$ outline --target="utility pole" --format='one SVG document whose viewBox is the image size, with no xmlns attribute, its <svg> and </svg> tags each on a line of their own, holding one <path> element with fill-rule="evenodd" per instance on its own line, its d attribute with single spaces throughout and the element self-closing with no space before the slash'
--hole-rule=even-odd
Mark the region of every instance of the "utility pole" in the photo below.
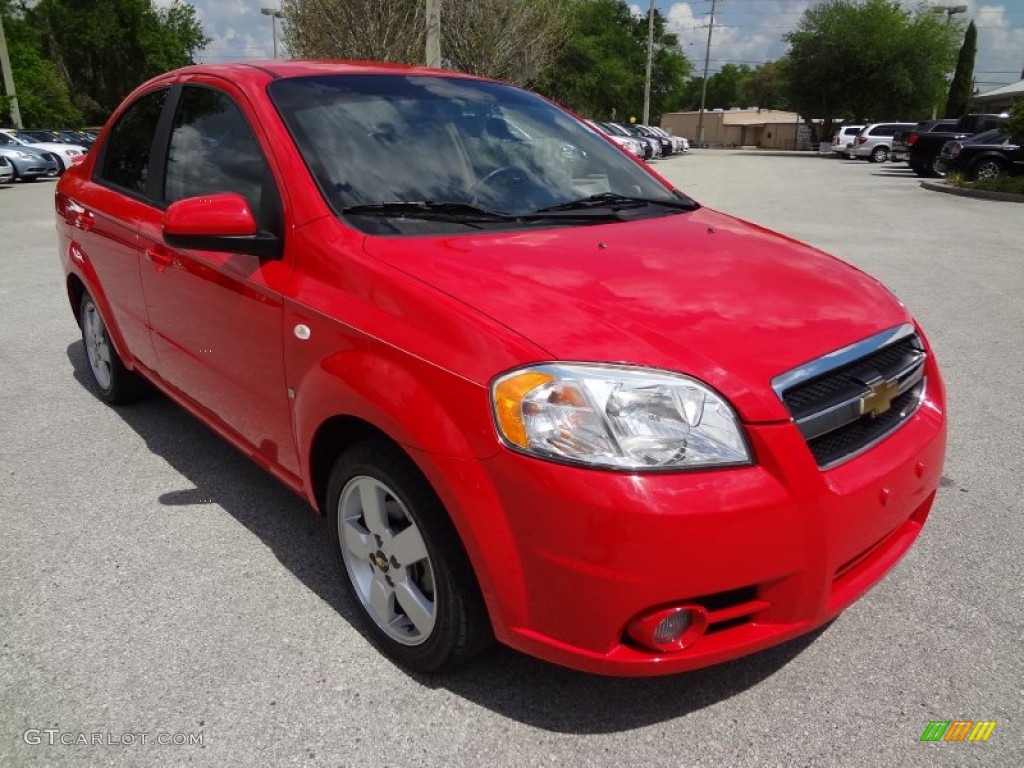
<svg viewBox="0 0 1024 768">
<path fill-rule="evenodd" d="M 426 67 L 441 68 L 441 63 L 440 36 L 441 36 L 441 0 L 426 0 L 426 40 L 425 61 Z"/>
<path fill-rule="evenodd" d="M 19 107 L 16 95 L 12 71 L 9 58 L 5 34 L 3 27 L 2 18 L 0 18 L 0 66 L 2 70 L 5 91 L 10 98 L 10 114 L 15 127 L 19 129 L 24 127 L 22 121 Z"/>
<path fill-rule="evenodd" d="M 653 48 L 655 0 L 650 0 L 649 12 L 648 37 L 648 45 L 644 96 L 643 117 L 643 125 L 649 125 L 650 107 L 650 96 L 652 72 Z"/>
<path fill-rule="evenodd" d="M 704 118 L 708 77 L 709 61 L 714 23 L 714 17 L 717 0 L 711 0 L 711 8 L 710 19 L 708 27 L 708 38 L 704 64 L 702 88 L 701 102 L 698 123 L 697 147 L 703 146 L 704 141 Z"/>
</svg>

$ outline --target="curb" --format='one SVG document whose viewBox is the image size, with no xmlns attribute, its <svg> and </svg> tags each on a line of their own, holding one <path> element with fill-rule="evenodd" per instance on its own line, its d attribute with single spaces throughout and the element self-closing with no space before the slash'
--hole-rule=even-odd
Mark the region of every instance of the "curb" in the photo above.
<svg viewBox="0 0 1024 768">
<path fill-rule="evenodd" d="M 927 181 L 922 181 L 919 185 L 924 189 L 958 196 L 1018 203 L 1024 203 L 1024 195 L 986 190 L 978 190 L 966 188 L 952 187 L 942 183 Z"/>
</svg>

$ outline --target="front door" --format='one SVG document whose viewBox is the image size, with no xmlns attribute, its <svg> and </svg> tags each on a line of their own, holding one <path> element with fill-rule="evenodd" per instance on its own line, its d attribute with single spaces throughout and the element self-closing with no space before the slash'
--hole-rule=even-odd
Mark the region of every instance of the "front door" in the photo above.
<svg viewBox="0 0 1024 768">
<path fill-rule="evenodd" d="M 162 241 L 162 214 L 141 222 L 142 279 L 160 377 L 251 447 L 256 457 L 297 478 L 298 464 L 291 424 L 291 410 L 285 382 L 282 349 L 282 290 L 291 270 L 290 259 L 262 259 L 255 255 L 173 249 Z M 163 184 L 165 203 L 216 192 L 237 192 L 247 199 L 260 227 L 282 236 L 282 212 L 278 190 L 268 164 L 246 116 L 228 91 L 230 85 L 185 84 L 178 99 L 171 127 Z"/>
</svg>

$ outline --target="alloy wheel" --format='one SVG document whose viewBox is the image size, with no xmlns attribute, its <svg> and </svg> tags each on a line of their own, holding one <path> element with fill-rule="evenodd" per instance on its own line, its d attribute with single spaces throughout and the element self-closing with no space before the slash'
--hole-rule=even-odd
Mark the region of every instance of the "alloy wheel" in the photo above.
<svg viewBox="0 0 1024 768">
<path fill-rule="evenodd" d="M 422 644 L 430 637 L 437 619 L 434 572 L 422 534 L 405 506 L 393 490 L 377 479 L 364 475 L 351 478 L 342 491 L 338 505 L 338 537 L 345 568 L 359 600 L 375 624 L 389 637 L 402 645 L 413 646 Z"/>
</svg>

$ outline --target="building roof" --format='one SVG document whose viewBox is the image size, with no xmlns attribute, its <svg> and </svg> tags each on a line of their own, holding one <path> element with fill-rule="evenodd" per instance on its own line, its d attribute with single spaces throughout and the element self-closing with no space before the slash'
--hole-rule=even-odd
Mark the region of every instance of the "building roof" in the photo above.
<svg viewBox="0 0 1024 768">
<path fill-rule="evenodd" d="M 983 93 L 975 95 L 973 99 L 979 102 L 984 102 L 996 100 L 1000 100 L 1006 97 L 1024 97 L 1024 79 L 1015 83 L 1008 85 Z"/>
</svg>

